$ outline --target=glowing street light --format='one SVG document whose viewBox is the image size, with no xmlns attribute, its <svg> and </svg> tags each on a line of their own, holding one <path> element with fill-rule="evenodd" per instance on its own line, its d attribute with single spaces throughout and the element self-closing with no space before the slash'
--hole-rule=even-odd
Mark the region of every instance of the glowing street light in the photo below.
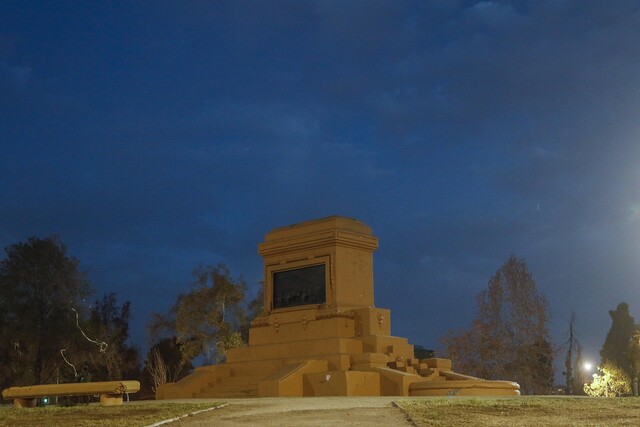
<svg viewBox="0 0 640 427">
<path fill-rule="evenodd" d="M 605 385 L 605 397 L 609 397 L 609 383 L 608 379 L 606 375 L 604 375 L 604 370 L 603 372 L 603 378 Z M 592 367 L 593 367 L 591 363 L 587 362 L 585 362 L 583 366 L 584 370 L 588 372 L 591 371 Z M 593 375 L 594 381 L 598 375 L 595 372 Z"/>
<path fill-rule="evenodd" d="M 588 374 L 592 371 L 593 365 L 591 362 L 585 361 L 582 366 L 582 379 L 585 386 L 587 385 L 587 382 Z M 594 381 L 595 379 L 597 375 L 598 374 L 594 373 L 592 374 Z"/>
</svg>

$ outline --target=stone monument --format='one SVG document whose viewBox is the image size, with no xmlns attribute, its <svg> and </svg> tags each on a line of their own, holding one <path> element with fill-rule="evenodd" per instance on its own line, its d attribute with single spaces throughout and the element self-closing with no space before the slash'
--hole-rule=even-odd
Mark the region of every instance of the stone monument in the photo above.
<svg viewBox="0 0 640 427">
<path fill-rule="evenodd" d="M 157 399 L 232 397 L 305 396 L 356 396 L 519 395 L 519 384 L 506 381 L 489 381 L 453 372 L 451 360 L 435 358 L 418 360 L 414 356 L 414 349 L 407 339 L 391 335 L 390 310 L 375 307 L 373 287 L 373 254 L 379 243 L 365 224 L 352 219 L 335 216 L 275 229 L 268 233 L 258 252 L 264 259 L 264 310 L 251 324 L 248 346 L 229 350 L 224 364 L 199 367 L 191 374 L 178 382 L 161 385 L 157 391 Z"/>
</svg>

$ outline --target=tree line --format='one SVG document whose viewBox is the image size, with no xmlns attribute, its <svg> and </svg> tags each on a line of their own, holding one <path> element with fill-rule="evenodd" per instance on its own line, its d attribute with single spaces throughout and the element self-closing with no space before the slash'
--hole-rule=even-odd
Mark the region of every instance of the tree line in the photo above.
<svg viewBox="0 0 640 427">
<path fill-rule="evenodd" d="M 130 303 L 118 304 L 116 294 L 110 293 L 97 298 L 91 303 L 87 302 L 93 294 L 93 290 L 85 274 L 79 268 L 78 260 L 68 255 L 66 247 L 56 237 L 42 238 L 33 237 L 24 242 L 11 245 L 5 248 L 5 257 L 0 263 L 0 388 L 16 385 L 27 385 L 77 381 L 81 375 L 90 372 L 95 380 L 107 380 L 139 375 L 139 355 L 137 349 L 127 343 L 129 333 Z"/>
<path fill-rule="evenodd" d="M 632 393 L 634 378 L 640 377 L 640 325 L 636 325 L 626 303 L 620 303 L 616 309 L 609 312 L 613 322 L 600 352 L 601 360 L 593 377 L 585 366 L 580 343 L 575 332 L 575 314 L 570 315 L 567 341 L 560 346 L 554 348 L 550 341 L 548 327 L 549 313 L 547 300 L 537 288 L 525 262 L 512 255 L 489 281 L 487 289 L 480 292 L 476 297 L 477 312 L 470 328 L 466 330 L 448 332 L 441 340 L 448 354 L 453 360 L 457 370 L 486 379 L 508 379 L 520 383 L 522 394 L 548 394 L 560 392 L 569 395 L 612 396 L 628 395 Z M 560 389 L 554 386 L 554 356 L 565 351 L 564 368 L 565 384 Z"/>
<path fill-rule="evenodd" d="M 139 379 L 150 396 L 160 384 L 176 381 L 189 373 L 197 362 L 210 364 L 224 362 L 228 349 L 247 345 L 250 321 L 262 311 L 262 294 L 249 298 L 248 287 L 242 277 L 234 277 L 224 264 L 197 267 L 194 271 L 191 289 L 179 295 L 168 313 L 154 313 L 149 323 L 150 349 L 143 360 L 137 348 L 129 343 L 130 301 L 119 303 L 114 292 L 97 297 L 85 273 L 80 270 L 79 261 L 68 254 L 66 246 L 55 237 L 33 238 L 8 246 L 0 263 L 0 389 L 11 386 L 81 381 L 90 373 L 90 380 Z M 571 317 L 567 342 L 557 348 L 552 345 L 548 332 L 549 311 L 547 299 L 536 287 L 535 282 L 524 261 L 511 255 L 490 279 L 486 288 L 476 295 L 476 315 L 469 329 L 447 333 L 441 340 L 457 371 L 488 379 L 507 379 L 520 383 L 522 394 L 548 394 L 554 392 L 554 356 L 564 350 L 565 384 L 562 391 L 567 394 L 617 395 L 630 394 L 633 378 L 640 376 L 640 329 L 631 316 L 626 302 L 609 312 L 613 322 L 600 352 L 601 361 L 594 379 L 587 378 L 583 369 L 582 348 L 575 332 L 575 316 Z"/>
<path fill-rule="evenodd" d="M 139 379 L 143 386 L 142 396 L 151 396 L 158 384 L 175 381 L 188 374 L 195 359 L 203 356 L 206 363 L 222 362 L 229 348 L 245 345 L 248 337 L 249 322 L 261 310 L 262 296 L 247 302 L 247 286 L 242 278 L 233 278 L 225 265 L 201 266 L 195 269 L 192 290 L 180 294 L 169 312 L 164 314 L 155 313 L 149 324 L 151 347 L 144 361 L 136 347 L 129 343 L 130 301 L 119 303 L 115 292 L 97 297 L 78 260 L 68 254 L 66 246 L 56 237 L 39 238 L 33 237 L 24 242 L 13 244 L 5 248 L 5 256 L 0 262 L 0 390 L 12 386 L 126 379 Z"/>
</svg>

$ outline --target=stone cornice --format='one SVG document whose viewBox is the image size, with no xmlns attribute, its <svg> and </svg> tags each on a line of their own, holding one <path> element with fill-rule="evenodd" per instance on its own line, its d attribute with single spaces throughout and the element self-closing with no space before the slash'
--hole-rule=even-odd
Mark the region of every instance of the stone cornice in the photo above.
<svg viewBox="0 0 640 427">
<path fill-rule="evenodd" d="M 378 241 L 376 237 L 368 235 L 342 230 L 327 230 L 325 231 L 318 231 L 292 236 L 270 241 L 259 244 L 258 249 L 259 254 L 264 257 L 274 256 L 273 255 L 334 246 L 350 247 L 373 252 L 378 248 Z"/>
<path fill-rule="evenodd" d="M 265 241 L 259 245 L 259 254 L 265 257 L 322 248 L 339 246 L 349 247 L 372 252 L 378 247 L 378 241 L 372 234 L 370 228 L 360 221 L 350 218 L 338 216 L 332 216 L 324 218 L 313 220 L 271 230 L 265 237 Z"/>
</svg>

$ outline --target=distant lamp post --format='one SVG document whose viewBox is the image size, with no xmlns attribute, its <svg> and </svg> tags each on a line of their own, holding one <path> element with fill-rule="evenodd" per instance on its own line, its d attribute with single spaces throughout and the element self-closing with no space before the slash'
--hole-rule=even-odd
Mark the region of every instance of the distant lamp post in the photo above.
<svg viewBox="0 0 640 427">
<path fill-rule="evenodd" d="M 592 363 L 587 361 L 583 363 L 582 368 L 582 373 L 581 378 L 584 386 L 586 386 L 588 381 L 590 381 L 588 379 L 593 368 L 593 364 Z M 595 373 L 592 375 L 595 380 L 596 375 Z"/>
</svg>

